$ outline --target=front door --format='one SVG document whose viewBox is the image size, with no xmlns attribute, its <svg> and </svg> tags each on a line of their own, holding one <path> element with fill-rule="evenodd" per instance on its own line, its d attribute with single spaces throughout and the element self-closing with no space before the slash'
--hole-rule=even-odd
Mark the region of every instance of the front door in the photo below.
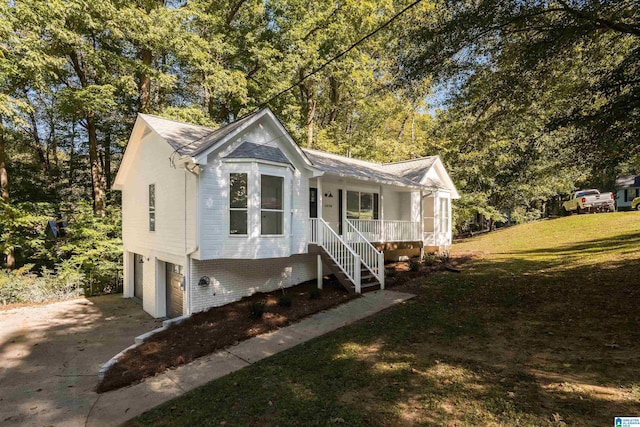
<svg viewBox="0 0 640 427">
<path fill-rule="evenodd" d="M 183 271 L 182 266 L 169 263 L 166 263 L 166 307 L 167 317 L 171 318 L 178 317 L 183 315 L 183 290 L 182 286 L 183 278 Z"/>
<path fill-rule="evenodd" d="M 134 254 L 134 297 L 143 300 L 143 264 L 144 260 L 143 256 L 138 254 Z"/>
<path fill-rule="evenodd" d="M 310 188 L 310 203 L 309 207 L 310 211 L 310 218 L 317 218 L 318 216 L 318 199 L 317 188 Z"/>
</svg>

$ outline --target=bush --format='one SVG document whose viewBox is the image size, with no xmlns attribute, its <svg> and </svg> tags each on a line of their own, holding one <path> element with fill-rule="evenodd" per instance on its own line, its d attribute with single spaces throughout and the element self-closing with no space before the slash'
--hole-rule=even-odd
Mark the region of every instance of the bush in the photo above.
<svg viewBox="0 0 640 427">
<path fill-rule="evenodd" d="M 84 292 L 83 281 L 84 277 L 81 273 L 69 271 L 59 272 L 54 272 L 44 268 L 42 272 L 39 276 L 29 272 L 33 265 L 29 265 L 10 273 L 0 272 L 0 304 L 5 305 L 19 303 L 39 303 L 59 299 L 66 299 L 81 296 Z"/>
<path fill-rule="evenodd" d="M 438 257 L 439 261 L 442 263 L 446 264 L 450 262 L 450 255 L 449 251 L 445 251 L 441 253 L 440 253 Z"/>
<path fill-rule="evenodd" d="M 423 262 L 428 266 L 433 266 L 436 262 L 438 258 L 434 252 L 429 252 L 431 253 L 425 253 L 423 257 Z"/>
<path fill-rule="evenodd" d="M 389 278 L 392 278 L 396 276 L 397 274 L 397 270 L 394 268 L 386 268 L 385 271 L 385 276 Z"/>
<path fill-rule="evenodd" d="M 419 261 L 415 259 L 411 259 L 409 262 L 409 270 L 413 272 L 419 271 L 420 267 L 420 263 Z"/>
<path fill-rule="evenodd" d="M 314 288 L 310 291 L 309 298 L 313 300 L 318 299 L 321 297 L 322 293 L 321 289 L 315 288 Z"/>
<path fill-rule="evenodd" d="M 16 258 L 16 265 L 25 277 L 19 278 L 3 279 L 4 285 L 14 287 L 23 283 L 25 296 L 18 298 L 27 302 L 40 302 L 40 296 L 48 294 L 48 290 L 55 289 L 70 280 L 75 283 L 81 283 L 87 295 L 117 290 L 118 280 L 122 275 L 121 215 L 119 207 L 109 207 L 106 218 L 94 217 L 91 203 L 70 203 L 60 204 L 38 203 L 24 203 L 9 205 L 0 201 L 0 254 L 13 250 Z M 57 238 L 48 238 L 46 233 L 47 221 L 62 219 L 67 222 L 66 236 Z M 14 301 L 16 296 L 8 297 L 9 291 L 5 289 L 4 296 L 7 301 Z M 39 289 L 34 296 L 28 287 Z M 54 273 L 62 277 L 53 278 Z M 4 257 L 0 256 L 0 265 Z M 58 290 L 52 293 L 58 296 Z"/>
<path fill-rule="evenodd" d="M 250 303 L 249 308 L 250 316 L 254 319 L 259 319 L 263 316 L 265 309 L 265 303 L 263 302 L 258 301 L 254 301 Z"/>
<path fill-rule="evenodd" d="M 292 303 L 292 295 L 290 294 L 283 294 L 279 296 L 278 301 L 278 305 L 282 307 L 291 307 Z"/>
</svg>

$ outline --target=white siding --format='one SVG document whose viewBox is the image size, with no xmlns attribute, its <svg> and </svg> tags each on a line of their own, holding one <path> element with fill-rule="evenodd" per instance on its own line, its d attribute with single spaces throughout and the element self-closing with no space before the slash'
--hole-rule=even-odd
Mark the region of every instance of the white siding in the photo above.
<svg viewBox="0 0 640 427">
<path fill-rule="evenodd" d="M 196 210 L 197 178 L 183 169 L 170 167 L 169 159 L 174 150 L 162 139 L 154 133 L 149 133 L 141 141 L 133 142 L 139 145 L 135 153 L 134 161 L 122 190 L 123 242 L 125 257 L 124 296 L 133 296 L 133 269 L 130 265 L 133 252 L 145 256 L 143 267 L 143 309 L 155 317 L 161 317 L 165 315 L 164 265 L 162 260 L 184 265 L 186 252 L 194 249 L 196 242 L 197 215 Z M 155 184 L 156 227 L 154 232 L 149 231 L 148 194 L 150 184 Z"/>
<path fill-rule="evenodd" d="M 397 192 L 390 189 L 385 188 L 383 191 L 384 218 L 380 219 L 389 220 L 399 220 L 401 217 L 401 213 L 402 208 L 400 202 L 400 193 Z"/>
<path fill-rule="evenodd" d="M 165 253 L 185 255 L 185 250 L 195 245 L 196 214 L 196 177 L 182 169 L 172 168 L 168 161 L 174 150 L 163 140 L 152 133 L 142 139 L 135 160 L 122 191 L 123 239 L 124 246 L 145 250 L 160 249 Z M 148 194 L 150 184 L 155 184 L 156 205 L 156 226 L 154 232 L 149 231 Z"/>
<path fill-rule="evenodd" d="M 297 159 L 288 144 L 281 143 L 282 136 L 271 124 L 258 122 L 239 135 L 220 152 L 209 155 L 209 161 L 201 173 L 200 190 L 200 260 L 217 259 L 251 259 L 287 257 L 293 254 L 307 253 L 307 220 L 309 216 L 308 173 L 302 164 L 292 160 L 294 167 L 257 161 L 220 160 L 244 141 L 278 146 L 289 159 Z M 284 177 L 284 232 L 282 236 L 260 236 L 260 178 L 262 174 L 280 176 Z M 229 173 L 248 173 L 248 235 L 230 235 L 229 230 Z"/>
<path fill-rule="evenodd" d="M 411 193 L 407 192 L 402 193 L 398 193 L 398 199 L 399 203 L 398 204 L 400 208 L 398 220 L 407 221 L 412 221 L 412 198 Z"/>
<path fill-rule="evenodd" d="M 191 293 L 191 309 L 193 313 L 205 310 L 210 307 L 221 306 L 258 292 L 272 291 L 281 287 L 288 287 L 316 278 L 316 268 L 315 255 L 296 255 L 291 257 L 259 260 L 243 260 L 225 259 L 202 261 L 192 260 Z M 210 285 L 205 287 L 198 285 L 199 279 L 204 276 L 210 277 Z"/>
</svg>

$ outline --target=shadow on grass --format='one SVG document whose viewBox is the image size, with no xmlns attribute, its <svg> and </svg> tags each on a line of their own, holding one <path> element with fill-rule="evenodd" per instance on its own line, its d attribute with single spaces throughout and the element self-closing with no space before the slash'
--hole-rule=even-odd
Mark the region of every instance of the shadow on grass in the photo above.
<svg viewBox="0 0 640 427">
<path fill-rule="evenodd" d="M 412 281 L 403 289 L 417 294 L 416 298 L 395 308 L 261 362 L 195 390 L 136 419 L 132 425 L 196 425 L 201 423 L 235 425 L 449 425 L 609 425 L 614 416 L 640 414 L 638 386 L 640 375 L 640 316 L 637 309 L 640 293 L 637 276 L 639 264 L 637 258 L 576 266 L 563 264 L 561 259 L 541 260 L 504 257 L 497 260 L 479 260 L 466 267 L 462 274 L 439 274 Z M 600 241 L 600 251 L 619 251 L 636 242 L 638 235 Z M 558 256 L 583 250 L 581 244 L 557 250 Z"/>
<path fill-rule="evenodd" d="M 529 250 L 515 251 L 512 253 L 517 254 L 532 255 L 536 254 L 569 255 L 575 255 L 579 254 L 584 255 L 588 253 L 597 253 L 627 250 L 633 250 L 637 251 L 640 246 L 640 233 L 631 233 L 598 239 L 589 240 L 575 244 L 569 244 L 561 246 L 554 246 Z"/>
</svg>

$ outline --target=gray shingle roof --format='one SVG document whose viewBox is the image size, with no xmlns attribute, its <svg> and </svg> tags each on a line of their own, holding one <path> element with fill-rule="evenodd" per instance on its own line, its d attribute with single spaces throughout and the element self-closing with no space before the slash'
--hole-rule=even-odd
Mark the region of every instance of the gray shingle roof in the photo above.
<svg viewBox="0 0 640 427">
<path fill-rule="evenodd" d="M 438 180 L 428 179 L 423 183 L 419 183 L 427 171 L 433 164 L 438 156 L 427 157 L 409 161 L 386 164 L 381 164 L 303 148 L 304 153 L 314 166 L 325 173 L 330 174 L 377 182 L 383 184 L 407 187 L 448 188 Z M 146 122 L 181 155 L 197 156 L 265 110 L 261 110 L 218 129 L 189 124 L 148 114 L 140 114 L 141 118 Z M 230 158 L 254 158 L 289 164 L 291 163 L 278 147 L 261 145 L 245 141 L 231 153 L 225 157 Z"/>
<path fill-rule="evenodd" d="M 387 171 L 386 165 L 361 160 L 313 150 L 303 149 L 303 150 L 314 166 L 326 173 L 331 174 L 378 182 L 383 184 L 410 187 L 446 188 L 443 184 L 436 180 L 432 180 L 424 185 L 416 181 L 397 173 L 391 168 Z M 422 169 L 422 176 L 426 171 L 428 169 Z"/>
<path fill-rule="evenodd" d="M 189 124 L 148 114 L 139 114 L 143 119 L 181 155 L 194 156 L 204 151 L 248 121 L 263 110 L 261 110 L 236 121 L 228 125 L 218 129 L 214 129 L 202 126 Z"/>
<path fill-rule="evenodd" d="M 417 159 L 391 163 L 382 164 L 382 166 L 385 170 L 417 182 L 420 182 L 427 170 L 434 164 L 437 159 L 437 156 L 430 156 Z"/>
<path fill-rule="evenodd" d="M 289 160 L 278 147 L 263 145 L 245 141 L 232 152 L 225 156 L 225 158 L 249 158 L 260 159 L 279 163 L 292 164 Z"/>
</svg>

